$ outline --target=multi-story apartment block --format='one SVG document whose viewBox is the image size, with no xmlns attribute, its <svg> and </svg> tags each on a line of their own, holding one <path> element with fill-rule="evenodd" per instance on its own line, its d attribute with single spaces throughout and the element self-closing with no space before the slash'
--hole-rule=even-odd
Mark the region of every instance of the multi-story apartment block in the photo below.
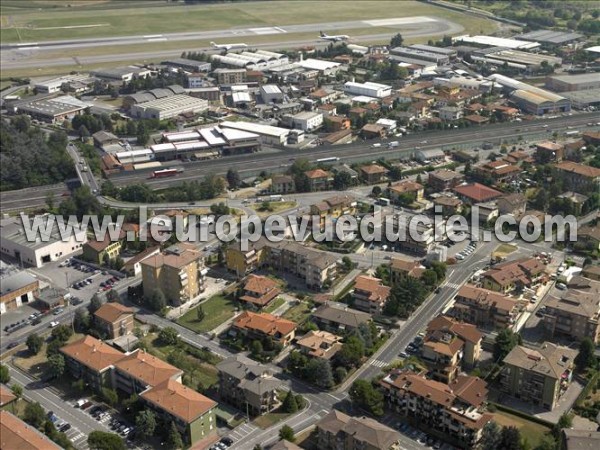
<svg viewBox="0 0 600 450">
<path fill-rule="evenodd" d="M 525 306 L 522 302 L 497 292 L 466 284 L 460 288 L 455 297 L 453 306 L 448 314 L 460 321 L 472 324 L 481 328 L 502 329 L 507 328 L 511 329 Z"/>
<path fill-rule="evenodd" d="M 312 315 L 312 319 L 320 329 L 328 331 L 337 334 L 343 334 L 344 332 L 357 330 L 360 325 L 368 323 L 371 319 L 371 315 L 367 313 L 350 308 L 343 304 L 333 302 L 329 302 L 320 306 Z"/>
<path fill-rule="evenodd" d="M 379 382 L 383 388 L 386 401 L 389 407 L 398 414 L 411 418 L 424 429 L 434 431 L 439 436 L 464 449 L 476 448 L 477 444 L 481 438 L 483 427 L 492 420 L 493 416 L 485 412 L 485 404 L 488 392 L 487 385 L 484 381 L 476 377 L 461 375 L 449 385 L 425 378 L 424 374 L 394 370 Z"/>
<path fill-rule="evenodd" d="M 120 336 L 126 335 L 132 332 L 134 327 L 134 313 L 133 309 L 117 303 L 104 303 L 94 314 L 94 320 L 97 328 L 101 329 L 109 339 L 114 339 Z"/>
<path fill-rule="evenodd" d="M 148 258 L 141 262 L 144 296 L 149 298 L 156 289 L 161 290 L 168 302 L 174 305 L 181 305 L 194 298 L 204 291 L 204 279 L 207 271 L 204 267 L 203 256 L 194 244 L 180 243 L 167 249 L 162 253 Z"/>
<path fill-rule="evenodd" d="M 428 184 L 432 187 L 434 191 L 438 192 L 446 190 L 451 189 L 462 183 L 464 179 L 464 174 L 447 169 L 441 169 L 434 171 L 430 172 L 428 176 Z"/>
<path fill-rule="evenodd" d="M 316 424 L 317 436 L 317 447 L 321 450 L 401 450 L 400 441 L 401 435 L 395 430 L 373 419 L 365 417 L 352 417 L 334 409 Z"/>
<path fill-rule="evenodd" d="M 564 161 L 555 165 L 555 167 L 562 178 L 569 183 L 571 191 L 572 190 L 579 193 L 585 193 L 589 191 L 595 191 L 597 192 L 600 187 L 600 169 L 571 161 Z"/>
<path fill-rule="evenodd" d="M 0 436 L 1 438 L 0 445 L 2 449 L 13 450 L 59 450 L 63 448 L 56 444 L 48 437 L 35 427 L 28 424 L 23 421 L 9 411 L 2 410 L 0 413 Z"/>
<path fill-rule="evenodd" d="M 471 368 L 475 366 L 479 360 L 483 335 L 474 325 L 457 322 L 447 316 L 439 316 L 431 321 L 428 325 L 421 351 L 421 358 L 431 370 L 433 379 L 449 384 L 457 378 L 460 367 Z"/>
<path fill-rule="evenodd" d="M 411 202 L 421 202 L 424 198 L 424 186 L 411 180 L 404 180 L 392 184 L 387 190 L 389 194 L 390 199 L 395 202 L 406 202 L 408 199 Z"/>
<path fill-rule="evenodd" d="M 580 341 L 588 337 L 596 344 L 600 343 L 600 283 L 582 278 L 587 286 L 583 289 L 569 289 L 563 293 L 561 297 L 548 296 L 544 303 L 546 307 L 543 319 L 544 326 L 551 336 L 560 335 Z"/>
<path fill-rule="evenodd" d="M 354 301 L 354 306 L 357 310 L 366 312 L 370 314 L 381 314 L 384 307 L 389 298 L 391 292 L 391 288 L 382 284 L 382 279 L 361 275 L 355 279 L 353 295 Z"/>
<path fill-rule="evenodd" d="M 295 322 L 280 318 L 267 313 L 256 313 L 248 311 L 244 311 L 233 320 L 232 327 L 233 333 L 239 334 L 249 341 L 256 339 L 260 340 L 269 337 L 285 346 L 289 344 L 294 338 L 297 325 Z"/>
<path fill-rule="evenodd" d="M 216 365 L 219 372 L 219 386 L 220 398 L 226 402 L 232 404 L 245 413 L 255 416 L 270 412 L 280 404 L 276 390 L 280 387 L 280 381 L 274 378 L 272 372 L 266 367 L 258 364 L 246 363 L 239 357 L 230 357 Z"/>
<path fill-rule="evenodd" d="M 333 197 L 327 198 L 318 203 L 311 205 L 310 210 L 310 214 L 320 216 L 320 223 L 324 224 L 326 218 L 336 219 L 343 215 L 352 215 L 356 214 L 357 203 L 354 197 L 347 195 L 339 195 Z"/>
<path fill-rule="evenodd" d="M 265 260 L 266 250 L 263 251 L 268 242 L 266 239 L 260 239 L 256 242 L 250 243 L 246 250 L 242 249 L 241 242 L 237 241 L 228 246 L 226 252 L 226 262 L 228 270 L 235 273 L 239 277 L 243 277 L 261 267 Z"/>
<path fill-rule="evenodd" d="M 217 403 L 197 392 L 180 384 L 183 371 L 141 350 L 128 353 L 123 353 L 91 336 L 86 336 L 80 340 L 62 347 L 59 351 L 64 355 L 67 369 L 76 379 L 82 379 L 97 393 L 104 387 L 116 389 L 128 395 L 138 394 L 141 401 L 149 408 L 157 412 L 158 416 L 171 421 L 175 424 L 187 445 L 192 445 L 217 430 L 214 412 Z"/>
<path fill-rule="evenodd" d="M 507 294 L 515 291 L 519 291 L 525 288 L 531 288 L 537 286 L 542 280 L 545 273 L 545 265 L 539 260 L 535 258 L 522 258 L 517 260 L 507 261 L 496 265 L 489 270 L 482 274 L 483 281 L 482 284 L 484 288 L 498 292 Z"/>
<path fill-rule="evenodd" d="M 538 349 L 531 349 L 520 345 L 513 348 L 509 354 L 503 359 L 504 366 L 500 376 L 500 384 L 503 392 L 524 401 L 541 406 L 548 410 L 554 409 L 560 397 L 566 390 L 572 380 L 574 364 L 574 360 L 577 354 L 577 350 L 559 346 L 546 342 Z"/>
</svg>

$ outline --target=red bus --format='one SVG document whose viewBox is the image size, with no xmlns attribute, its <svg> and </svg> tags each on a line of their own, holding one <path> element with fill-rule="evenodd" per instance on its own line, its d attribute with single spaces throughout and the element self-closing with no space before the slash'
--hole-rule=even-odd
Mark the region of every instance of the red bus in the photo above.
<svg viewBox="0 0 600 450">
<path fill-rule="evenodd" d="M 153 172 L 150 177 L 151 178 L 161 178 L 165 177 L 174 176 L 183 171 L 182 169 L 161 169 L 163 170 L 158 170 Z"/>
</svg>

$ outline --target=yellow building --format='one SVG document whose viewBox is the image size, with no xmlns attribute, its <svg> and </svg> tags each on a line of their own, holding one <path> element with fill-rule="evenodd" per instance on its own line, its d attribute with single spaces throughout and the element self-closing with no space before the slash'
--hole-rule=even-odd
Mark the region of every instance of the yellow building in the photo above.
<svg viewBox="0 0 600 450">
<path fill-rule="evenodd" d="M 243 277 L 259 268 L 262 264 L 264 260 L 264 249 L 266 240 L 260 239 L 254 243 L 249 243 L 249 246 L 247 250 L 242 250 L 240 242 L 235 242 L 226 249 L 226 264 L 228 270 L 235 273 L 239 277 Z"/>
<path fill-rule="evenodd" d="M 180 305 L 192 299 L 204 291 L 204 279 L 206 272 L 204 265 L 202 254 L 193 244 L 180 243 L 169 248 L 162 253 L 148 258 L 141 262 L 144 296 L 149 298 L 156 289 L 160 289 L 164 294 L 167 301 L 174 305 Z"/>
<path fill-rule="evenodd" d="M 348 195 L 340 195 L 328 198 L 318 203 L 311 205 L 310 210 L 311 215 L 320 215 L 320 224 L 324 224 L 326 218 L 329 217 L 336 219 L 343 215 L 355 215 L 357 211 L 357 203 L 355 199 Z"/>
<path fill-rule="evenodd" d="M 102 264 L 106 259 L 113 260 L 119 256 L 122 246 L 122 242 L 119 240 L 113 242 L 108 235 L 107 235 L 103 241 L 89 240 L 83 245 L 83 259 L 98 264 Z"/>
</svg>

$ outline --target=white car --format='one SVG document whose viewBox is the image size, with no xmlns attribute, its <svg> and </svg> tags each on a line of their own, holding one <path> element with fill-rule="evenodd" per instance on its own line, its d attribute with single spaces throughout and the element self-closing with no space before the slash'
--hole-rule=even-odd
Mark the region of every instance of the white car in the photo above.
<svg viewBox="0 0 600 450">
<path fill-rule="evenodd" d="M 563 283 L 557 283 L 556 286 L 557 289 L 562 290 L 566 290 L 567 288 L 567 286 Z"/>
<path fill-rule="evenodd" d="M 50 322 L 49 326 L 51 327 L 49 328 L 54 328 L 59 325 L 59 322 L 57 321 L 52 321 L 53 322 Z"/>
</svg>

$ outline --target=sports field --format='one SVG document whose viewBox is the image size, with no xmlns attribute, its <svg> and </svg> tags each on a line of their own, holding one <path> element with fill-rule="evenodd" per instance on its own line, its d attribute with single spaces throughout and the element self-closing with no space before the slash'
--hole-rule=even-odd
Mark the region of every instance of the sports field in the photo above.
<svg viewBox="0 0 600 450">
<path fill-rule="evenodd" d="M 48 40 L 85 38 L 179 32 L 186 31 L 204 31 L 253 26 L 280 26 L 299 24 L 427 15 L 436 16 L 458 23 L 470 31 L 490 30 L 490 21 L 439 8 L 415 1 L 280 1 L 244 2 L 203 5 L 170 5 L 163 1 L 129 1 L 125 2 L 107 1 L 67 1 L 3 0 L 0 20 L 2 42 L 38 42 Z M 71 7 L 61 6 L 71 3 Z"/>
</svg>

